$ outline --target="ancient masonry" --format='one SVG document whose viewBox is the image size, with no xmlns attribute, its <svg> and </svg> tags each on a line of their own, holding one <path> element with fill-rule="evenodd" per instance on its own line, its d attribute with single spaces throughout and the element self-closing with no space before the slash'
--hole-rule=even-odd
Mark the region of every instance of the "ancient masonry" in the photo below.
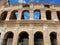
<svg viewBox="0 0 60 45">
<path fill-rule="evenodd" d="M 60 5 L 47 4 L 37 3 L 22 4 L 11 5 L 6 2 L 6 0 L 3 2 L 5 3 L 1 2 L 0 7 L 0 45 L 60 45 Z M 33 19 L 34 15 L 34 11 L 35 13 L 36 11 L 40 12 L 40 15 L 39 20 L 34 20 L 34 17 Z M 30 16 L 30 19 L 29 20 L 25 20 L 24 16 L 24 12 L 29 12 Z M 15 12 L 19 12 L 18 13 L 17 19 L 16 17 Z"/>
</svg>

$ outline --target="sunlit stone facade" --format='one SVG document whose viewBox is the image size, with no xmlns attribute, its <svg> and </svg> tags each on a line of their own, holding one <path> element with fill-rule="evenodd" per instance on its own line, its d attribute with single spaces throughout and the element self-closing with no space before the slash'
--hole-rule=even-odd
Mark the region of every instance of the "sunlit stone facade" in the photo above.
<svg viewBox="0 0 60 45">
<path fill-rule="evenodd" d="M 46 4 L 33 3 L 25 4 L 10 5 L 9 4 L 5 2 L 5 6 L 3 2 L 3 4 L 1 4 L 0 9 L 0 45 L 60 45 L 60 5 Z M 34 13 L 33 15 L 34 11 L 39 11 L 41 16 L 40 16 L 39 20 L 34 20 L 34 17 L 33 19 L 34 15 Z M 29 20 L 25 20 L 24 17 L 23 11 L 24 13 L 25 11 L 30 13 L 30 17 Z M 18 12 L 18 15 L 16 19 L 15 12 Z M 24 7 L 26 6 L 29 8 Z"/>
</svg>

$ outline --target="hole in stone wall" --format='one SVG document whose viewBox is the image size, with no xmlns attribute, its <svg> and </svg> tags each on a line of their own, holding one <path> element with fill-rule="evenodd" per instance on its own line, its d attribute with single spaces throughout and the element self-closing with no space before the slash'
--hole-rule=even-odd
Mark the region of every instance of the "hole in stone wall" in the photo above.
<svg viewBox="0 0 60 45">
<path fill-rule="evenodd" d="M 1 20 L 5 20 L 7 16 L 7 11 L 5 11 L 1 14 L 0 18 Z"/>
<path fill-rule="evenodd" d="M 27 33 L 26 32 L 22 32 L 19 36 L 18 43 L 18 45 L 28 45 L 29 43 L 29 38 Z"/>
<path fill-rule="evenodd" d="M 60 11 L 57 11 L 57 15 L 59 21 L 60 19 Z"/>
<path fill-rule="evenodd" d="M 10 16 L 10 20 L 16 20 L 18 16 L 18 12 L 19 11 L 16 10 L 12 11 Z"/>
<path fill-rule="evenodd" d="M 28 20 L 30 19 L 30 14 L 28 10 L 24 10 L 22 13 L 22 15 L 21 19 Z"/>
<path fill-rule="evenodd" d="M 47 20 L 51 20 L 51 11 L 47 10 L 49 11 L 46 11 L 46 16 Z"/>
<path fill-rule="evenodd" d="M 54 32 L 50 34 L 50 37 L 51 45 L 57 45 L 57 36 L 55 32 Z"/>
<path fill-rule="evenodd" d="M 44 45 L 43 38 L 43 34 L 41 32 L 37 32 L 36 34 L 35 32 L 34 39 L 34 45 Z"/>
<path fill-rule="evenodd" d="M 45 8 L 50 8 L 50 5 L 44 5 Z"/>
</svg>

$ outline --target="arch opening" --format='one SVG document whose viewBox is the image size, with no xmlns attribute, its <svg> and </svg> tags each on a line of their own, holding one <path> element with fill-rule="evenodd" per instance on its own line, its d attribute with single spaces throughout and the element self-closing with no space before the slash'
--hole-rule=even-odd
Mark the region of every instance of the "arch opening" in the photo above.
<svg viewBox="0 0 60 45">
<path fill-rule="evenodd" d="M 34 39 L 34 45 L 44 45 L 43 38 L 43 34 L 41 32 L 37 32 L 36 34 L 35 32 Z"/>
<path fill-rule="evenodd" d="M 51 20 L 51 11 L 47 10 L 49 11 L 46 11 L 46 16 L 47 20 Z"/>
<path fill-rule="evenodd" d="M 38 20 L 41 19 L 41 15 L 40 10 L 35 10 L 34 13 L 34 18 L 33 16 L 34 20 Z"/>
<path fill-rule="evenodd" d="M 12 11 L 10 16 L 10 20 L 17 20 L 18 15 L 18 11 L 17 10 L 13 10 L 15 11 Z"/>
<path fill-rule="evenodd" d="M 11 32 L 9 32 L 5 34 L 4 37 L 2 45 L 12 45 L 13 38 L 14 34 Z"/>
<path fill-rule="evenodd" d="M 22 32 L 19 36 L 18 43 L 18 45 L 28 45 L 29 43 L 29 38 L 27 33 L 26 32 Z"/>
<path fill-rule="evenodd" d="M 30 14 L 28 10 L 26 10 L 22 12 L 22 16 L 21 19 L 28 20 L 30 19 Z"/>
<path fill-rule="evenodd" d="M 57 15 L 59 21 L 60 19 L 60 11 L 57 11 Z"/>
<path fill-rule="evenodd" d="M 27 8 L 31 7 L 27 4 L 23 5 L 23 8 Z"/>
<path fill-rule="evenodd" d="M 7 16 L 7 11 L 5 11 L 1 14 L 0 18 L 1 20 L 5 20 Z"/>
<path fill-rule="evenodd" d="M 50 34 L 50 37 L 51 45 L 57 45 L 57 34 L 54 32 Z"/>
</svg>

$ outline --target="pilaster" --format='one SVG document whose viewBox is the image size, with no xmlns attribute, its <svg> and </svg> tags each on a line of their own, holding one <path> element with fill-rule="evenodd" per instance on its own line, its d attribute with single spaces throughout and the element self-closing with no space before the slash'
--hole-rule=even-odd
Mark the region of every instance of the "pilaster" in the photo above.
<svg viewBox="0 0 60 45">
<path fill-rule="evenodd" d="M 43 10 L 40 11 L 41 15 L 41 20 L 46 20 L 46 18 L 45 11 Z"/>
<path fill-rule="evenodd" d="M 44 45 L 51 45 L 49 33 L 46 31 L 44 31 L 44 37 L 43 35 L 44 39 Z"/>
<path fill-rule="evenodd" d="M 33 10 L 30 10 L 30 20 L 33 20 L 33 15 L 34 17 L 33 12 L 34 14 Z"/>
<path fill-rule="evenodd" d="M 11 13 L 11 11 L 8 11 L 8 13 L 6 19 L 8 21 L 10 17 Z"/>
<path fill-rule="evenodd" d="M 56 11 L 53 10 L 51 13 L 52 19 L 54 21 L 58 21 L 58 19 Z"/>
</svg>

